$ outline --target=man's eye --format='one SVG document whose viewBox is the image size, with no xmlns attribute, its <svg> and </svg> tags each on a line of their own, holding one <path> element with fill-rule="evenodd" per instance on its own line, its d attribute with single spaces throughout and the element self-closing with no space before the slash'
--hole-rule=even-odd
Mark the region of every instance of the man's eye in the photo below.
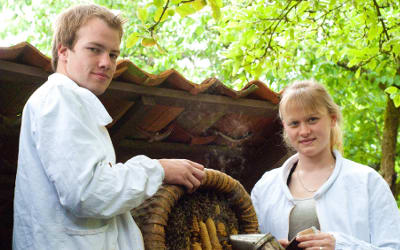
<svg viewBox="0 0 400 250">
<path fill-rule="evenodd" d="M 116 54 L 110 54 L 110 58 L 113 60 L 116 60 L 118 57 L 118 55 Z"/>
<path fill-rule="evenodd" d="M 91 47 L 87 48 L 92 52 L 95 53 L 99 53 L 100 51 L 100 49 Z"/>
</svg>

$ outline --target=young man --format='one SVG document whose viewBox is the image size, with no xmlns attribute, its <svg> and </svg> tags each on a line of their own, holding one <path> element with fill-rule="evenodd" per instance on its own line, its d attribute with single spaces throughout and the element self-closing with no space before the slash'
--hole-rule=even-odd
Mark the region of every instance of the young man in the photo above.
<svg viewBox="0 0 400 250">
<path fill-rule="evenodd" d="M 142 236 L 129 211 L 142 203 L 144 199 L 154 194 L 163 182 L 184 185 L 191 193 L 199 186 L 204 174 L 202 165 L 186 160 L 171 159 L 155 160 L 142 156 L 136 156 L 124 163 L 116 163 L 114 149 L 105 126 L 113 121 L 96 95 L 101 95 L 108 87 L 115 71 L 121 38 L 123 33 L 121 19 L 105 8 L 95 5 L 80 5 L 67 10 L 59 18 L 53 42 L 53 67 L 56 72 L 30 97 L 24 108 L 21 128 L 19 158 L 15 189 L 13 249 L 86 249 L 144 249 Z"/>
</svg>

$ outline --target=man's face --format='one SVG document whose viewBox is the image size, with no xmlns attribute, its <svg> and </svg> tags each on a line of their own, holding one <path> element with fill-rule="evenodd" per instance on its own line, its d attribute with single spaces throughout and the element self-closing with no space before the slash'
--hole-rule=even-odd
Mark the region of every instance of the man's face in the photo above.
<svg viewBox="0 0 400 250">
<path fill-rule="evenodd" d="M 77 31 L 75 43 L 73 49 L 69 49 L 62 44 L 58 50 L 59 56 L 59 64 L 57 68 L 57 72 L 64 74 L 74 81 L 80 86 L 88 89 L 97 95 L 101 95 L 108 87 L 111 81 L 116 68 L 116 60 L 119 55 L 120 35 L 118 31 L 109 27 L 106 22 L 98 18 L 92 18 Z"/>
</svg>

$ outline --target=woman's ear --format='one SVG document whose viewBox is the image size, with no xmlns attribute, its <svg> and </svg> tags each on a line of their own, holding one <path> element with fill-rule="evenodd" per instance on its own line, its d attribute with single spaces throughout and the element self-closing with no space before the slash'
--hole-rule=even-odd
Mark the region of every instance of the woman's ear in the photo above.
<svg viewBox="0 0 400 250">
<path fill-rule="evenodd" d="M 331 125 L 333 128 L 336 124 L 337 120 L 337 116 L 335 115 L 331 115 Z"/>
</svg>

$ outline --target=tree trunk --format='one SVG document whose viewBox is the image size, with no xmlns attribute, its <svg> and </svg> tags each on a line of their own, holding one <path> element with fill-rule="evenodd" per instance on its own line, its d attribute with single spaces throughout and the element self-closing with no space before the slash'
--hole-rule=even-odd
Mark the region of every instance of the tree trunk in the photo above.
<svg viewBox="0 0 400 250">
<path fill-rule="evenodd" d="M 395 162 L 397 139 L 397 135 L 399 124 L 400 112 L 400 108 L 396 108 L 392 99 L 387 95 L 387 103 L 384 120 L 384 128 L 382 142 L 382 156 L 380 169 L 383 177 L 389 185 L 395 197 L 397 197 L 399 190 L 396 186 L 396 182 L 397 176 L 394 168 L 395 166 Z"/>
</svg>

